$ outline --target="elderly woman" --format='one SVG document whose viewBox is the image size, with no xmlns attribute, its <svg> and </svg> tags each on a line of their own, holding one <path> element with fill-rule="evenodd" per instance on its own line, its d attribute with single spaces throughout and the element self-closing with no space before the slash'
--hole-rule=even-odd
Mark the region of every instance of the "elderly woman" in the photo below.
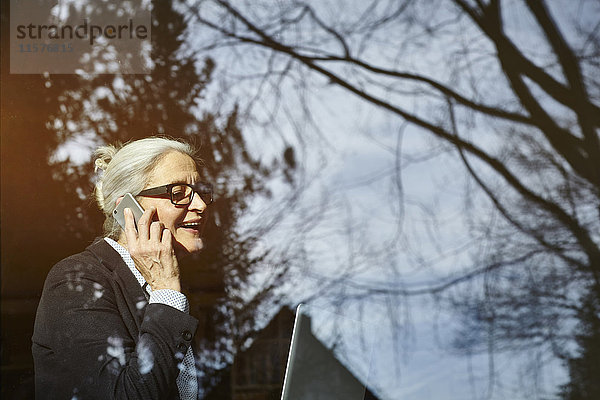
<svg viewBox="0 0 600 400">
<path fill-rule="evenodd" d="M 35 368 L 36 399 L 197 399 L 198 389 L 194 355 L 190 347 L 199 321 L 189 315 L 188 300 L 181 290 L 178 260 L 185 255 L 199 251 L 203 248 L 202 235 L 207 205 L 212 202 L 211 186 L 201 182 L 195 151 L 189 144 L 164 138 L 154 137 L 131 142 L 121 147 L 105 146 L 97 150 L 96 168 L 104 171 L 96 185 L 96 199 L 106 218 L 104 225 L 104 238 L 97 240 L 82 252 L 62 260 L 53 267 L 46 280 L 36 317 L 32 346 Z M 145 211 L 137 223 L 130 209 L 124 209 L 125 229 L 121 229 L 112 214 L 126 193 L 132 193 Z"/>
</svg>

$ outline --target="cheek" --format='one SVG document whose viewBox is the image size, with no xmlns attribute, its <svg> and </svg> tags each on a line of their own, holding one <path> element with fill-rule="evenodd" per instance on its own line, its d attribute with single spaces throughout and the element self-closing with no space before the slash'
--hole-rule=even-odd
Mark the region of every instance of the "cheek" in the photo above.
<svg viewBox="0 0 600 400">
<path fill-rule="evenodd" d="M 140 201 L 140 203 L 145 210 L 153 206 L 156 208 L 156 212 L 153 218 L 154 221 L 158 220 L 163 223 L 165 227 L 171 229 L 175 228 L 180 221 L 178 221 L 180 214 L 177 209 L 175 209 L 169 204 L 163 204 L 163 202 L 158 202 L 146 201 L 143 205 Z"/>
<path fill-rule="evenodd" d="M 142 197 L 137 199 L 138 203 L 141 205 L 144 210 L 146 210 L 152 205 L 148 198 L 144 197 Z"/>
<path fill-rule="evenodd" d="M 161 222 L 168 228 L 173 230 L 174 234 L 177 227 L 177 225 L 184 221 L 184 214 L 175 209 L 171 209 L 169 210 L 163 210 L 159 217 Z"/>
</svg>

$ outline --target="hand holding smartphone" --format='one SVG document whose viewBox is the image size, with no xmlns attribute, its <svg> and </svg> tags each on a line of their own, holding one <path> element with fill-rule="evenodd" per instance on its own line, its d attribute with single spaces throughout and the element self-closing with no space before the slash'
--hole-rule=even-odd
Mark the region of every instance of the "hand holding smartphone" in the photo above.
<svg viewBox="0 0 600 400">
<path fill-rule="evenodd" d="M 152 207 L 146 212 L 130 193 L 127 193 L 119 203 L 113 213 L 114 217 L 125 232 L 127 248 L 138 270 L 153 290 L 166 289 L 181 291 L 178 262 L 172 244 L 171 232 L 162 225 L 159 220 L 151 221 L 156 212 L 156 208 Z M 127 207 L 131 210 L 134 218 L 135 232 L 126 228 L 124 211 Z M 143 217 L 144 213 L 148 214 Z"/>
<path fill-rule="evenodd" d="M 125 225 L 124 208 L 130 208 L 134 216 L 135 226 L 137 231 L 137 225 L 139 220 L 144 212 L 144 210 L 141 206 L 130 193 L 127 193 L 122 200 L 117 206 L 113 213 L 114 217 L 124 231 L 125 229 Z"/>
</svg>

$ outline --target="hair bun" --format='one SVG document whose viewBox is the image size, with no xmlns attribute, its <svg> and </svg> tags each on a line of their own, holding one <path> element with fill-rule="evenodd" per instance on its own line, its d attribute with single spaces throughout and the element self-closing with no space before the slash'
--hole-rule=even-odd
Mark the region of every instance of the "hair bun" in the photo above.
<svg viewBox="0 0 600 400">
<path fill-rule="evenodd" d="M 94 172 L 98 172 L 98 170 L 104 171 L 106 170 L 108 166 L 108 162 L 106 160 L 99 158 L 97 158 L 94 163 Z"/>
<path fill-rule="evenodd" d="M 94 162 L 95 168 L 95 173 L 99 170 L 106 171 L 109 164 L 117 152 L 118 148 L 112 145 L 107 145 L 99 148 L 93 153 L 96 158 Z"/>
<path fill-rule="evenodd" d="M 106 145 L 99 148 L 93 153 L 96 158 L 94 161 L 94 171 L 97 173 L 100 169 L 103 174 L 99 176 L 95 185 L 95 195 L 97 202 L 99 206 L 102 211 L 106 211 L 105 199 L 105 195 L 103 189 L 104 174 L 108 168 L 110 163 L 121 146 Z"/>
</svg>

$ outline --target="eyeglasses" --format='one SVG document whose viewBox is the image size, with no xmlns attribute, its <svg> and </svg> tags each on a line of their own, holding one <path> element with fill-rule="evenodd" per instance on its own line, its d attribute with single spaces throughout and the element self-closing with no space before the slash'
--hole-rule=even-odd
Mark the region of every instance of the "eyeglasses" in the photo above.
<svg viewBox="0 0 600 400">
<path fill-rule="evenodd" d="M 206 205 L 210 205 L 213 201 L 213 186 L 209 183 L 199 182 L 192 185 L 191 184 L 177 183 L 169 184 L 147 189 L 141 191 L 138 195 L 143 196 L 151 196 L 169 194 L 172 204 L 179 206 L 185 206 L 190 204 L 193 199 L 194 193 L 197 193 Z"/>
</svg>

